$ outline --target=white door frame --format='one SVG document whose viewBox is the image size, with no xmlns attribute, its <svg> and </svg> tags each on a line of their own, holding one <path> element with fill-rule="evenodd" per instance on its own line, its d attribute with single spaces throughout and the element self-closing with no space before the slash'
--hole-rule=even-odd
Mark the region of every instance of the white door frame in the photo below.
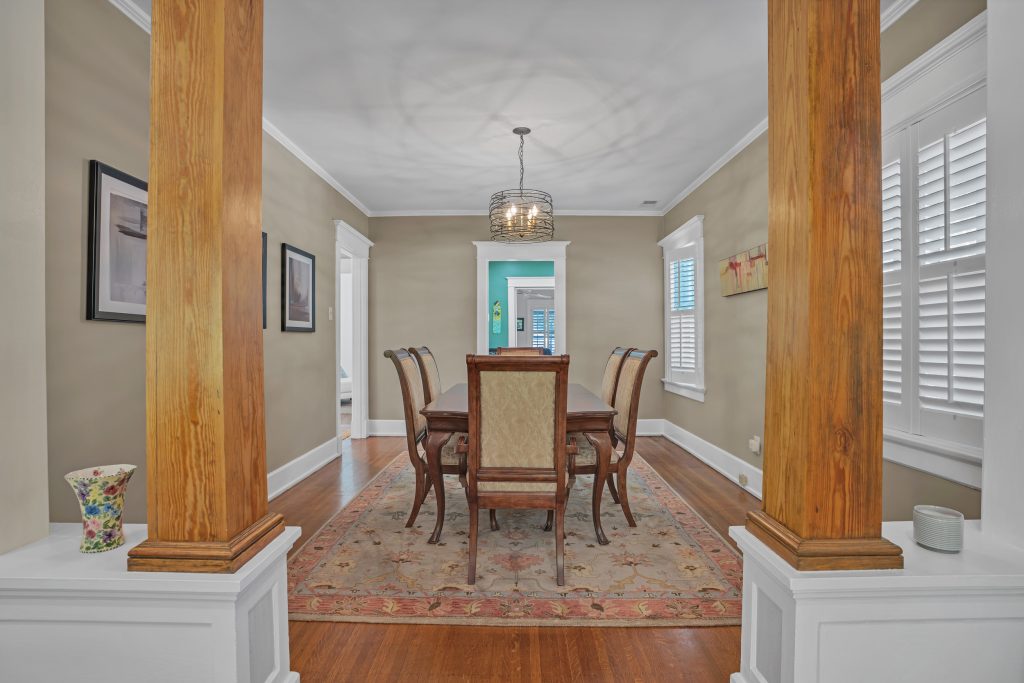
<svg viewBox="0 0 1024 683">
<path fill-rule="evenodd" d="M 490 308 L 488 298 L 488 280 L 489 262 L 494 261 L 554 261 L 555 278 L 555 311 L 566 311 L 566 251 L 569 241 L 554 241 L 532 244 L 509 244 L 487 241 L 473 241 L 477 254 L 477 354 L 485 354 L 489 353 L 489 344 Z M 556 315 L 555 344 L 555 354 L 567 354 L 566 327 L 567 314 Z"/>
<path fill-rule="evenodd" d="M 517 288 L 556 288 L 555 277 L 533 276 L 524 276 L 522 277 L 506 277 L 508 288 L 507 301 L 508 299 L 509 343 L 510 347 L 518 346 L 517 333 L 514 322 L 517 318 Z"/>
<path fill-rule="evenodd" d="M 368 411 L 369 401 L 368 378 L 368 273 L 369 250 L 374 243 L 342 220 L 335 220 L 336 241 L 335 270 L 339 258 L 346 257 L 352 259 L 351 311 L 355 330 L 353 336 L 352 411 L 351 438 L 360 439 L 368 437 Z M 336 418 L 336 434 L 340 434 L 340 385 L 338 379 L 338 369 L 340 365 L 340 336 L 337 329 L 339 321 L 335 321 L 336 357 L 333 375 L 335 388 L 334 411 Z M 338 310 L 339 280 L 337 274 L 334 285 L 335 297 L 335 310 Z"/>
</svg>

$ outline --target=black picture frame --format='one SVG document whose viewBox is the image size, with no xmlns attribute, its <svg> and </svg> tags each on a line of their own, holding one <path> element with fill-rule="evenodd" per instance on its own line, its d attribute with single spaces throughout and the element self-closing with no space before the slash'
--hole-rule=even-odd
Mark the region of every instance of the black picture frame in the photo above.
<svg viewBox="0 0 1024 683">
<path fill-rule="evenodd" d="M 262 250 L 262 315 L 263 329 L 267 330 L 267 236 L 267 232 L 261 232 Z"/>
<path fill-rule="evenodd" d="M 516 322 L 516 331 L 519 332 L 525 331 L 525 319 L 522 317 L 517 317 Z"/>
<path fill-rule="evenodd" d="M 282 243 L 281 284 L 281 330 L 287 332 L 304 332 L 311 333 L 316 331 L 316 282 L 315 259 L 314 255 L 287 243 Z M 289 277 L 291 273 L 289 260 L 293 255 L 298 263 L 306 259 L 309 265 L 308 280 L 308 303 L 303 306 L 299 304 L 291 304 L 289 288 Z M 309 322 L 290 317 L 290 308 L 292 313 L 299 307 L 308 309 Z"/>
<path fill-rule="evenodd" d="M 147 193 L 145 205 L 148 213 L 148 183 L 144 181 L 96 160 L 89 160 L 88 244 L 87 251 L 86 290 L 86 319 L 115 322 L 144 323 L 146 319 L 145 314 L 114 310 L 101 300 L 101 277 L 104 270 L 109 274 L 109 266 L 102 252 L 102 221 L 105 199 L 103 189 L 105 176 Z M 147 240 L 148 220 L 136 229 L 120 226 L 122 233 L 130 238 Z M 132 202 L 139 203 L 138 199 L 127 198 Z"/>
</svg>

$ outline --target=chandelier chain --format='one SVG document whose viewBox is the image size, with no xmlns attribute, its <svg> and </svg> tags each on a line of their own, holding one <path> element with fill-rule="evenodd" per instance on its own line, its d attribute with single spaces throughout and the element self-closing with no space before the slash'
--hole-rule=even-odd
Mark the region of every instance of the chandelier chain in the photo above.
<svg viewBox="0 0 1024 683">
<path fill-rule="evenodd" d="M 524 152 L 525 138 L 524 134 L 520 134 L 520 144 L 518 153 L 520 166 L 520 171 L 519 184 L 520 194 L 522 193 L 524 186 Z"/>
</svg>

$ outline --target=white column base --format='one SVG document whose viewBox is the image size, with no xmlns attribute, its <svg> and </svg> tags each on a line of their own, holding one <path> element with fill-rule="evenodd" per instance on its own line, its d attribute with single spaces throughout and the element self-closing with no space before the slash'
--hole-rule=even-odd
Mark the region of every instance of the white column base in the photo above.
<svg viewBox="0 0 1024 683">
<path fill-rule="evenodd" d="M 934 683 L 940 681 L 1024 681 L 1024 552 L 982 535 L 977 521 L 966 523 L 964 552 L 954 555 L 931 552 L 914 544 L 911 522 L 884 523 L 882 535 L 904 548 L 904 570 L 797 572 L 742 526 L 729 529 L 744 555 L 744 572 L 741 671 L 733 675 L 730 683 L 862 683 L 866 681 L 899 681 L 903 683 Z"/>
<path fill-rule="evenodd" d="M 21 681 L 129 682 L 298 683 L 299 675 L 289 670 L 286 553 L 301 533 L 297 527 L 290 527 L 234 574 L 153 573 L 126 571 L 128 549 L 147 538 L 146 525 L 126 525 L 126 544 L 119 549 L 99 554 L 78 553 L 79 524 L 54 524 L 48 538 L 0 557 L 0 680 Z"/>
</svg>

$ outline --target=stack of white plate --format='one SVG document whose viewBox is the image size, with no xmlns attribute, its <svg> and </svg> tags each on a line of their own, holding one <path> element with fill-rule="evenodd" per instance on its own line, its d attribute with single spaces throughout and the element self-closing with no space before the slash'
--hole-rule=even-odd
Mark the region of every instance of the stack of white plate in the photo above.
<svg viewBox="0 0 1024 683">
<path fill-rule="evenodd" d="M 913 511 L 914 540 L 921 546 L 935 551 L 954 553 L 961 551 L 963 546 L 964 515 L 958 511 L 949 508 L 929 505 L 916 505 Z"/>
</svg>

